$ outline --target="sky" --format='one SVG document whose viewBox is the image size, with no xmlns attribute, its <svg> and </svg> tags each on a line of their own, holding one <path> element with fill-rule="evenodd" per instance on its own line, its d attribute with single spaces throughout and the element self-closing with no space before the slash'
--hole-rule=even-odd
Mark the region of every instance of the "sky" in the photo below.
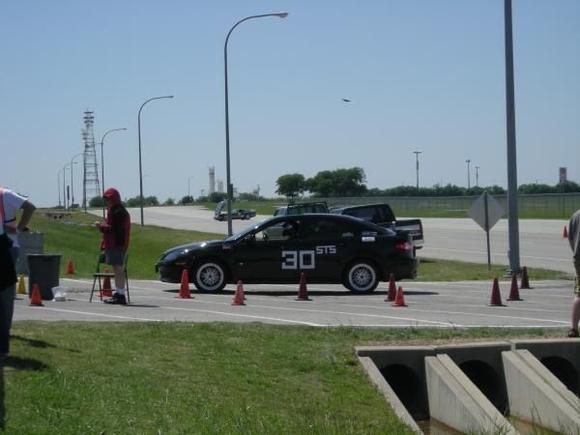
<svg viewBox="0 0 580 435">
<path fill-rule="evenodd" d="M 0 4 L 0 184 L 26 195 L 38 206 L 55 206 L 59 200 L 58 184 L 66 164 L 85 147 L 81 136 L 84 110 L 94 111 L 94 130 L 100 180 L 100 141 L 107 129 L 128 128 L 108 135 L 104 141 L 105 185 L 118 188 L 125 199 L 139 194 L 138 109 L 149 97 L 175 95 L 174 99 L 155 100 L 144 106 L 141 117 L 143 193 L 161 200 L 208 193 L 208 167 L 215 167 L 216 180 L 226 180 L 224 95 L 224 43 L 228 30 L 242 17 L 288 11 L 287 19 L 272 17 L 246 21 L 233 31 L 228 44 L 231 180 L 239 192 L 251 192 L 259 187 L 261 196 L 274 197 L 277 177 L 293 172 L 312 178 L 319 171 L 358 166 L 365 170 L 367 188 L 416 184 L 415 151 L 420 151 L 420 186 L 450 183 L 466 187 L 469 158 L 470 184 L 475 185 L 475 166 L 479 166 L 479 185 L 507 185 L 503 0 L 213 0 L 99 0 L 5 1 Z M 580 0 L 513 0 L 514 47 L 518 183 L 557 183 L 559 167 L 567 167 L 569 180 L 580 182 Z M 76 157 L 73 172 L 75 202 L 82 201 L 82 158 Z"/>
</svg>

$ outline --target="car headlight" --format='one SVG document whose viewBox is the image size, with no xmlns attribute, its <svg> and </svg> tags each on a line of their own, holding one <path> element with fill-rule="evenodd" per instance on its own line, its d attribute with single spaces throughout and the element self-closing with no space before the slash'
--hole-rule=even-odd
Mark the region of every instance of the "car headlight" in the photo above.
<svg viewBox="0 0 580 435">
<path fill-rule="evenodd" d="M 167 254 L 163 257 L 162 257 L 161 261 L 168 262 L 172 262 L 176 260 L 182 256 L 188 253 L 190 251 L 187 249 L 183 250 L 178 250 L 172 251 Z"/>
</svg>

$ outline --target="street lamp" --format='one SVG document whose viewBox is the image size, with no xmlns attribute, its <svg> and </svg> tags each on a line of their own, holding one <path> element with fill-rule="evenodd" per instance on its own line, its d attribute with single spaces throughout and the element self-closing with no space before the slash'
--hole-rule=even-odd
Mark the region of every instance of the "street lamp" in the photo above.
<svg viewBox="0 0 580 435">
<path fill-rule="evenodd" d="M 475 166 L 476 174 L 476 187 L 479 187 L 479 166 Z"/>
<path fill-rule="evenodd" d="M 66 210 L 68 209 L 67 204 L 66 185 L 66 170 L 69 164 L 68 163 L 64 165 L 62 169 L 63 175 L 63 199 L 64 209 Z"/>
<path fill-rule="evenodd" d="M 194 176 L 190 176 L 189 178 L 188 176 L 188 196 L 191 196 L 190 182 L 193 177 L 194 179 Z"/>
<path fill-rule="evenodd" d="M 249 16 L 235 23 L 230 29 L 226 37 L 224 47 L 224 69 L 225 105 L 225 118 L 226 140 L 226 174 L 227 207 L 228 235 L 232 235 L 232 218 L 231 213 L 233 189 L 231 182 L 230 163 L 230 152 L 229 129 L 229 115 L 228 92 L 228 88 L 227 47 L 230 35 L 237 26 L 243 22 L 248 20 L 269 17 L 273 17 L 286 18 L 289 13 L 284 12 L 280 13 L 274 13 Z"/>
<path fill-rule="evenodd" d="M 144 224 L 144 219 L 143 208 L 144 204 L 143 191 L 142 161 L 141 144 L 141 122 L 140 118 L 141 116 L 141 112 L 144 106 L 151 101 L 156 100 L 162 99 L 173 98 L 173 94 L 168 96 L 164 96 L 154 97 L 147 100 L 141 105 L 138 114 L 138 135 L 139 157 L 139 167 L 140 189 L 140 223 L 142 227 Z"/>
<path fill-rule="evenodd" d="M 101 180 L 102 190 L 101 194 L 104 194 L 105 189 L 104 174 L 104 155 L 103 150 L 104 140 L 106 136 L 110 133 L 117 131 L 124 131 L 128 129 L 126 128 L 115 128 L 117 129 L 112 129 L 105 132 L 100 142 L 101 160 Z M 105 210 L 104 201 L 102 210 L 103 214 L 103 219 L 105 216 Z"/>
<path fill-rule="evenodd" d="M 75 155 L 71 158 L 70 166 L 71 180 L 71 209 L 74 204 L 74 193 L 73 174 L 73 163 L 77 163 L 73 161 L 75 160 L 74 159 L 79 156 L 84 155 L 84 152 L 82 152 Z"/>
<path fill-rule="evenodd" d="M 60 182 L 60 174 L 61 170 L 59 169 L 57 172 L 57 182 L 58 200 L 58 206 L 60 209 L 61 205 L 61 199 Z"/>
<path fill-rule="evenodd" d="M 470 164 L 471 160 L 469 159 L 466 160 L 467 166 L 467 189 L 470 189 Z"/>
<path fill-rule="evenodd" d="M 419 188 L 419 158 L 418 160 L 419 154 L 423 153 L 420 151 L 413 151 L 413 152 L 416 156 L 416 185 L 417 191 Z"/>
</svg>

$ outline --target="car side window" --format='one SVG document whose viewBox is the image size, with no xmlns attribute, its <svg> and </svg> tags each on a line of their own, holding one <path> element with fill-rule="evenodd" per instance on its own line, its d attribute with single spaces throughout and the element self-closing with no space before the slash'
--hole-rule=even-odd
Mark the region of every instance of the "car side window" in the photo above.
<svg viewBox="0 0 580 435">
<path fill-rule="evenodd" d="M 263 229 L 256 233 L 256 241 L 280 241 L 291 240 L 297 237 L 300 224 L 298 221 L 292 221 L 282 221 Z"/>
<path fill-rule="evenodd" d="M 323 220 L 310 221 L 304 222 L 299 231 L 300 238 L 306 241 L 311 240 L 337 240 L 341 238 L 344 233 L 349 232 L 341 223 L 330 220 Z"/>
</svg>

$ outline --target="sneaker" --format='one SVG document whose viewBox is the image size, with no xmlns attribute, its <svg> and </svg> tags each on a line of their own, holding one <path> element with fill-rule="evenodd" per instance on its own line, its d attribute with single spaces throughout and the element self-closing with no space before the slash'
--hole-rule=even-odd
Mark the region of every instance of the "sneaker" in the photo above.
<svg viewBox="0 0 580 435">
<path fill-rule="evenodd" d="M 116 304 L 125 305 L 127 304 L 125 295 L 121 295 L 117 293 L 114 293 L 112 297 L 108 299 L 106 299 L 102 302 L 109 304 Z"/>
<path fill-rule="evenodd" d="M 573 329 L 573 328 L 569 330 L 567 336 L 570 338 L 580 337 L 579 333 L 578 329 Z"/>
</svg>

